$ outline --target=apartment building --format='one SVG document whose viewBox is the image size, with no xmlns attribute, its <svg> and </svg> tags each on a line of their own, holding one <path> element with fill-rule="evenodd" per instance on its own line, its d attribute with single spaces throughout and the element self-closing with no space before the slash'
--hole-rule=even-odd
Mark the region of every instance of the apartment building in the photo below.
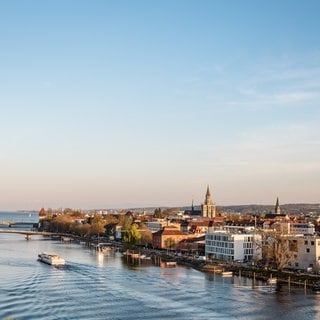
<svg viewBox="0 0 320 320">
<path fill-rule="evenodd" d="M 282 233 L 282 234 L 301 235 L 313 235 L 315 232 L 315 225 L 311 223 L 306 223 L 286 222 L 275 222 L 270 226 L 268 227 L 274 229 Z"/>
<path fill-rule="evenodd" d="M 251 233 L 233 233 L 225 231 L 214 231 L 206 234 L 205 241 L 205 254 L 207 259 L 217 259 L 227 261 L 256 261 L 261 259 L 261 249 L 259 245 L 261 241 L 261 236 L 257 234 Z"/>
<path fill-rule="evenodd" d="M 290 238 L 291 243 L 296 244 L 292 246 L 293 257 L 293 261 L 287 266 L 295 269 L 306 270 L 310 270 L 318 272 L 320 271 L 320 236 L 310 235 L 302 236 L 294 236 Z"/>
</svg>

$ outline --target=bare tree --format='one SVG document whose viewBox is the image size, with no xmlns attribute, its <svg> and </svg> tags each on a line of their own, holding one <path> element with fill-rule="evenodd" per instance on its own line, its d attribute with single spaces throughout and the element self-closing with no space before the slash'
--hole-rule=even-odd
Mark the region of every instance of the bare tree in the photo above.
<svg viewBox="0 0 320 320">
<path fill-rule="evenodd" d="M 152 243 L 152 233 L 147 227 L 145 224 L 141 223 L 138 230 L 141 236 L 140 239 L 140 244 L 145 245 L 151 243 Z"/>
<path fill-rule="evenodd" d="M 278 231 L 272 230 L 266 230 L 261 232 L 262 237 L 263 241 L 262 242 L 262 249 L 263 257 L 267 262 L 272 264 L 276 269 L 281 270 L 285 267 L 293 262 L 294 258 L 294 247 L 291 240 L 285 235 Z"/>
</svg>

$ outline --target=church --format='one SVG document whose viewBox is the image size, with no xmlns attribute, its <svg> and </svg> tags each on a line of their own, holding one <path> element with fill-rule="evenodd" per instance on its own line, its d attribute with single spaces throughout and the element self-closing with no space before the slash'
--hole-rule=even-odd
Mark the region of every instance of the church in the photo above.
<svg viewBox="0 0 320 320">
<path fill-rule="evenodd" d="M 184 213 L 186 215 L 194 216 L 205 217 L 212 219 L 216 216 L 216 207 L 215 203 L 211 200 L 211 195 L 210 190 L 208 185 L 207 188 L 207 189 L 204 202 L 201 206 L 201 210 L 196 210 L 194 207 L 193 200 L 192 203 L 191 210 L 185 210 Z"/>
<path fill-rule="evenodd" d="M 207 189 L 204 204 L 201 205 L 201 214 L 203 217 L 207 217 L 211 219 L 213 219 L 216 215 L 216 207 L 215 203 L 211 200 L 211 196 L 209 186 L 207 186 Z"/>
</svg>

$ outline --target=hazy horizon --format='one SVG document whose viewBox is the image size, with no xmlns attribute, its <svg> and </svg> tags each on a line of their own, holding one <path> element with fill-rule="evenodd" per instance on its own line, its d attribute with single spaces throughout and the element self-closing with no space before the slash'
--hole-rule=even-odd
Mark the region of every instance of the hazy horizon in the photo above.
<svg viewBox="0 0 320 320">
<path fill-rule="evenodd" d="M 0 105 L 1 163 L 0 210 L 68 207 L 73 208 L 117 208 L 183 206 L 192 202 L 203 203 L 207 184 L 217 205 L 253 203 L 273 204 L 278 196 L 281 203 L 320 203 L 320 36 L 320 1 L 211 1 L 207 0 L 119 1 L 67 1 L 13 0 L 0 3 L 0 36 L 2 47 L 0 54 Z"/>
<path fill-rule="evenodd" d="M 90 208 L 88 207 L 84 208 L 78 207 L 64 207 L 60 206 L 56 207 L 44 207 L 45 210 L 50 209 L 56 210 L 59 209 L 64 209 L 69 208 L 75 210 L 114 210 L 124 210 L 147 209 L 145 210 L 156 208 L 166 208 L 170 209 L 177 208 L 191 208 L 192 204 L 187 205 L 173 206 L 168 206 L 164 205 L 158 206 L 153 206 L 131 207 L 94 207 Z M 254 206 L 267 206 L 274 207 L 276 203 L 249 203 L 227 204 L 216 204 L 217 207 L 231 207 Z M 41 211 L 39 210 L 43 208 L 33 208 L 26 209 L 22 208 L 12 209 L 1 209 L 0 207 L 0 212 L 16 212 L 23 211 L 30 212 L 28 211 L 36 212 Z M 313 202 L 307 203 L 302 202 L 298 203 L 286 203 L 280 204 L 280 207 L 284 207 L 290 205 L 320 205 L 320 202 Z M 200 209 L 202 203 L 194 203 L 194 207 Z"/>
</svg>

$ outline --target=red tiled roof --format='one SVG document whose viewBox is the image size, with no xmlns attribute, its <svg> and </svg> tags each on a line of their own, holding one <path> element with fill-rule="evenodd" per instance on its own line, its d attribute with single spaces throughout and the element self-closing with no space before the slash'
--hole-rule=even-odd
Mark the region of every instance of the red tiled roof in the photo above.
<svg viewBox="0 0 320 320">
<path fill-rule="evenodd" d="M 156 235 L 160 235 L 158 236 L 165 235 L 176 235 L 176 236 L 180 235 L 184 235 L 184 233 L 182 233 L 179 229 L 171 227 L 172 228 L 166 228 L 166 227 L 154 233 Z"/>
</svg>

